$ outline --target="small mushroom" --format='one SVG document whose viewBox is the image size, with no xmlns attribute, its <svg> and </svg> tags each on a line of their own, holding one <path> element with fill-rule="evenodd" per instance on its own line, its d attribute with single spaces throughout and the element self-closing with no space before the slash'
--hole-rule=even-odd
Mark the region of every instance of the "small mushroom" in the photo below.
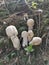
<svg viewBox="0 0 49 65">
<path fill-rule="evenodd" d="M 32 19 L 28 19 L 27 22 L 28 30 L 32 30 L 34 25 L 34 20 Z"/>
<path fill-rule="evenodd" d="M 24 19 L 25 21 L 28 20 L 28 14 L 26 13 L 24 13 Z"/>
<path fill-rule="evenodd" d="M 38 9 L 37 12 L 42 13 L 44 11 L 42 9 Z"/>
<path fill-rule="evenodd" d="M 33 31 L 31 30 L 29 30 L 28 33 L 28 41 L 30 42 L 32 39 L 34 35 Z"/>
<path fill-rule="evenodd" d="M 28 34 L 27 31 L 23 31 L 21 34 L 22 38 L 23 38 L 23 42 L 22 46 L 24 47 L 27 46 L 28 42 L 27 38 Z"/>
<path fill-rule="evenodd" d="M 38 37 L 33 37 L 32 41 L 28 44 L 36 45 L 40 45 L 41 41 L 42 43 L 42 38 Z"/>
<path fill-rule="evenodd" d="M 17 36 L 18 34 L 18 32 L 15 26 L 11 25 L 6 28 L 6 32 L 7 36 L 11 39 L 14 47 L 15 48 L 18 50 L 20 49 L 20 42 Z"/>
<path fill-rule="evenodd" d="M 41 17 L 43 16 L 41 16 L 43 12 L 43 10 L 41 9 L 39 9 L 34 12 L 38 15 L 38 19 L 37 26 L 38 30 L 37 31 L 39 37 L 41 30 L 40 32 L 41 26 Z"/>
<path fill-rule="evenodd" d="M 4 20 L 3 24 L 7 24 Z"/>
</svg>

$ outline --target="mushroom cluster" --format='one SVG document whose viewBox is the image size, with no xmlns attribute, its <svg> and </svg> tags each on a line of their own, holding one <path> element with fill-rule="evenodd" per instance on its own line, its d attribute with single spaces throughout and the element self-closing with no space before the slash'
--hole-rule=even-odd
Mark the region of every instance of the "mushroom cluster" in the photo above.
<svg viewBox="0 0 49 65">
<path fill-rule="evenodd" d="M 42 38 L 38 37 L 34 37 L 33 27 L 34 25 L 34 20 L 32 19 L 28 19 L 27 21 L 28 31 L 22 31 L 21 36 L 23 39 L 22 46 L 23 48 L 27 46 L 29 45 L 27 44 L 31 45 L 29 44 L 36 45 L 40 45 L 41 41 L 42 43 Z M 15 48 L 18 50 L 20 49 L 20 41 L 17 35 L 18 35 L 18 32 L 16 27 L 12 25 L 11 25 L 6 28 L 6 32 L 7 36 L 11 39 L 14 47 Z"/>
</svg>

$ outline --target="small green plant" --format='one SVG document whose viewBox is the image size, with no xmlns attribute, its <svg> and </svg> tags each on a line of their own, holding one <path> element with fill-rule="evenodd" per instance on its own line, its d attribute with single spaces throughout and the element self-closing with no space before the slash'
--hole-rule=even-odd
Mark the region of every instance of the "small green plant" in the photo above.
<svg viewBox="0 0 49 65">
<path fill-rule="evenodd" d="M 36 9 L 38 4 L 36 2 L 32 2 L 32 6 L 35 10 Z"/>
<path fill-rule="evenodd" d="M 28 63 L 31 64 L 31 54 L 30 53 L 34 51 L 34 50 L 31 44 L 25 48 L 25 51 L 28 53 L 26 53 L 28 56 Z"/>
<path fill-rule="evenodd" d="M 29 53 L 34 51 L 34 48 L 33 50 L 32 45 L 30 45 L 26 47 L 25 50 L 26 51 Z"/>
</svg>

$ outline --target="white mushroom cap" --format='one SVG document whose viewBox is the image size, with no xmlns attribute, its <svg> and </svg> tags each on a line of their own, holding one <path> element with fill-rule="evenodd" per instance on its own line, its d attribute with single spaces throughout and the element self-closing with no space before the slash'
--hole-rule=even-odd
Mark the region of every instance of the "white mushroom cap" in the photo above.
<svg viewBox="0 0 49 65">
<path fill-rule="evenodd" d="M 31 30 L 29 30 L 28 33 L 28 41 L 31 41 L 34 35 L 33 31 Z"/>
<path fill-rule="evenodd" d="M 39 37 L 33 37 L 32 41 L 28 44 L 36 45 L 40 45 L 40 44 L 42 41 L 43 40 Z"/>
<path fill-rule="evenodd" d="M 38 9 L 37 11 L 42 13 L 44 11 L 42 9 Z"/>
<path fill-rule="evenodd" d="M 15 26 L 11 25 L 6 28 L 6 33 L 8 37 L 10 37 L 14 35 L 18 35 L 18 32 Z"/>
<path fill-rule="evenodd" d="M 21 35 L 23 38 L 28 36 L 28 35 L 27 31 L 23 31 Z"/>
<path fill-rule="evenodd" d="M 34 20 L 32 19 L 28 19 L 27 21 L 27 25 L 31 27 L 32 26 L 34 26 Z"/>
</svg>

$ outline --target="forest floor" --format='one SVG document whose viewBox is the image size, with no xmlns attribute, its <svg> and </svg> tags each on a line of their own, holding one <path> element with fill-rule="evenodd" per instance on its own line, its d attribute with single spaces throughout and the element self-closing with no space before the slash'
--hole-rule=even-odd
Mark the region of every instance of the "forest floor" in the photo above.
<svg viewBox="0 0 49 65">
<path fill-rule="evenodd" d="M 29 55 L 25 54 L 23 50 L 20 51 L 18 56 L 16 56 L 10 59 L 10 61 L 8 61 L 8 59 L 5 60 L 4 58 L 6 56 L 5 54 L 6 54 L 6 53 L 3 54 L 3 56 L 1 55 L 2 57 L 1 58 L 3 60 L 3 65 L 49 65 L 49 47 L 48 46 L 44 49 L 39 48 L 36 50 L 37 51 L 30 54 L 30 60 L 29 60 Z M 18 59 L 18 58 L 20 58 Z M 13 50 L 12 50 L 13 51 Z M 3 59 L 4 59 L 4 60 Z M 8 61 L 8 62 L 7 61 Z"/>
</svg>

